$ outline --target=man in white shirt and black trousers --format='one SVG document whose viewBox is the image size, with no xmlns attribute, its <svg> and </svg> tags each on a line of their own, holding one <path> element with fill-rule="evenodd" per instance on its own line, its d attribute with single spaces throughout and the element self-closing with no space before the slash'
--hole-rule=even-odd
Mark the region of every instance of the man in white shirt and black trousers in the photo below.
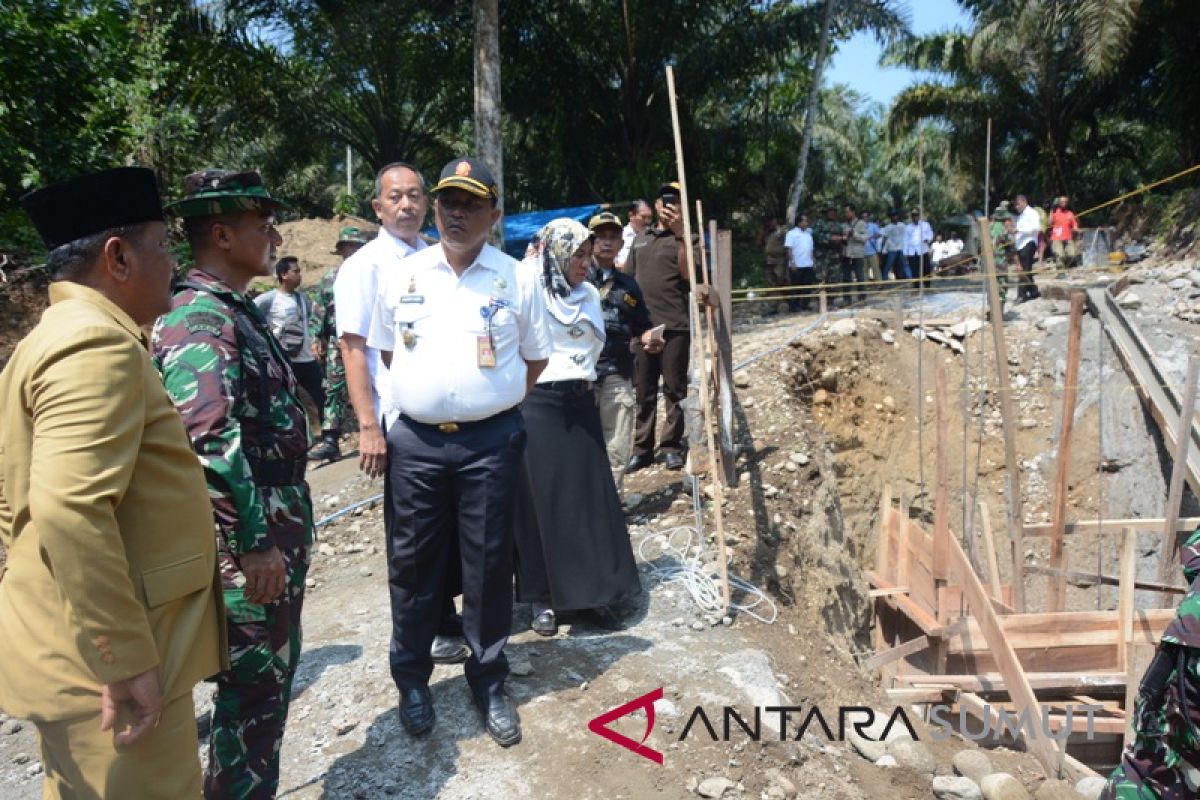
<svg viewBox="0 0 1200 800">
<path fill-rule="evenodd" d="M 406 259 L 384 276 L 367 344 L 379 350 L 390 369 L 392 400 L 399 414 L 387 432 L 391 517 L 388 533 L 392 557 L 394 634 L 390 665 L 401 694 L 399 719 L 412 736 L 430 731 L 435 717 L 428 681 L 434 667 L 428 651 L 436 630 L 452 538 L 456 536 L 461 554 L 464 635 L 472 652 L 464 671 L 488 733 L 502 746 L 515 745 L 522 736 L 517 711 L 503 687 L 509 671 L 503 649 L 509 636 L 513 598 L 513 502 L 526 437 L 518 406 L 547 365 L 551 347 L 543 299 L 533 275 L 517 269 L 517 262 L 485 241 L 499 217 L 498 188 L 487 166 L 471 157 L 450 161 L 434 188 L 436 221 L 442 242 Z"/>
<path fill-rule="evenodd" d="M 1016 195 L 1013 206 L 1017 214 L 1015 225 L 1016 232 L 1015 245 L 1020 268 L 1018 283 L 1018 303 L 1039 298 L 1040 293 L 1033 276 L 1032 271 L 1038 248 L 1038 238 L 1041 231 L 1041 221 L 1036 209 L 1029 205 L 1027 197 L 1023 195 Z"/>
</svg>

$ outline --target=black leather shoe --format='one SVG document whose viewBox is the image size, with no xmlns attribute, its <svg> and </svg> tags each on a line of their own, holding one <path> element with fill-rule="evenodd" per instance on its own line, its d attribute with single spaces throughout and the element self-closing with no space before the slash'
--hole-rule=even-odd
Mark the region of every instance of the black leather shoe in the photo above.
<svg viewBox="0 0 1200 800">
<path fill-rule="evenodd" d="M 488 690 L 486 694 L 475 696 L 476 704 L 482 715 L 486 730 L 501 747 L 509 747 L 518 743 L 521 739 L 521 729 L 519 717 L 513 703 L 501 685 Z"/>
<path fill-rule="evenodd" d="M 557 634 L 557 622 L 555 613 L 552 609 L 547 609 L 534 617 L 531 623 L 531 627 L 534 632 L 540 635 L 549 637 Z"/>
<path fill-rule="evenodd" d="M 647 467 L 653 463 L 653 456 L 649 454 L 634 455 L 629 461 L 626 468 L 626 473 L 632 473 Z"/>
<path fill-rule="evenodd" d="M 454 664 L 464 662 L 470 655 L 470 649 L 460 637 L 453 637 L 439 635 L 434 638 L 430 652 L 432 661 L 437 664 Z"/>
<path fill-rule="evenodd" d="M 684 464 L 684 458 L 679 452 L 668 452 L 665 456 L 665 465 L 668 470 L 679 470 L 683 468 Z"/>
<path fill-rule="evenodd" d="M 431 693 L 427 686 L 422 688 L 402 690 L 399 711 L 400 720 L 406 731 L 414 737 L 423 735 L 432 729 L 435 719 L 435 715 Z"/>
</svg>

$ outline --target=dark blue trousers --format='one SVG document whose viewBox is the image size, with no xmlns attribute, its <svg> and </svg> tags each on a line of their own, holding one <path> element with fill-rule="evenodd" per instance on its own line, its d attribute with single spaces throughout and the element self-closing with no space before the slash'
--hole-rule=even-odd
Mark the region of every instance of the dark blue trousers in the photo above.
<svg viewBox="0 0 1200 800">
<path fill-rule="evenodd" d="M 510 631 L 513 596 L 513 503 L 526 437 L 520 413 L 514 408 L 483 421 L 464 424 L 453 434 L 402 417 L 387 431 L 390 519 L 387 538 L 393 629 L 389 658 L 393 678 L 399 689 L 426 687 L 433 669 L 429 649 L 443 615 L 448 563 L 453 557 L 456 538 L 461 566 L 463 604 L 462 627 L 471 655 L 464 668 L 468 683 L 477 695 L 504 683 L 509 670 L 503 651 Z"/>
</svg>

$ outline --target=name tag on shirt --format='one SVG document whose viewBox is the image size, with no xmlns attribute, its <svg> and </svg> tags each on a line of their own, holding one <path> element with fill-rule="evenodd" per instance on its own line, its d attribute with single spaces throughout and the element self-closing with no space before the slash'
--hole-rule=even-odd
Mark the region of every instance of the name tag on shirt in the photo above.
<svg viewBox="0 0 1200 800">
<path fill-rule="evenodd" d="M 405 294 L 407 295 L 402 295 L 399 302 L 402 304 L 422 304 L 426 301 L 423 295 L 413 294 Z"/>
<path fill-rule="evenodd" d="M 480 368 L 495 368 L 497 364 L 496 355 L 488 335 L 477 336 L 477 363 Z"/>
</svg>

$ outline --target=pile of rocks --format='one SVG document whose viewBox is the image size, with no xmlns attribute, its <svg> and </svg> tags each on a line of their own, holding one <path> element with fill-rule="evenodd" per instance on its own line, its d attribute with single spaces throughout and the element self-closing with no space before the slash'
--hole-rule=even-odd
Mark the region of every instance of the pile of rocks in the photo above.
<svg viewBox="0 0 1200 800">
<path fill-rule="evenodd" d="M 877 713 L 875 723 L 860 732 L 852 725 L 847 731 L 846 739 L 857 753 L 881 768 L 901 767 L 930 777 L 932 795 L 939 800 L 1097 800 L 1105 782 L 1103 778 L 1093 777 L 1082 779 L 1074 786 L 1060 780 L 1045 780 L 1031 793 L 1021 781 L 1009 773 L 997 771 L 986 753 L 976 749 L 964 749 L 955 754 L 952 761 L 952 772 L 941 770 L 932 752 L 921 742 L 913 739 L 903 725 L 895 725 L 883 736 L 887 723 L 887 716 Z"/>
</svg>

